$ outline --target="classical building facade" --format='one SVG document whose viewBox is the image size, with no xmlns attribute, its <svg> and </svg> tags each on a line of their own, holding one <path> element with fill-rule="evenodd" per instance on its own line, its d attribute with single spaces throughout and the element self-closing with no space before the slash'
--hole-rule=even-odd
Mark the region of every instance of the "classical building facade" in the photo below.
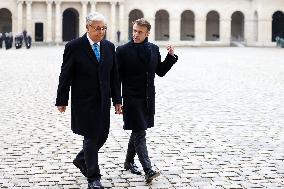
<svg viewBox="0 0 284 189">
<path fill-rule="evenodd" d="M 50 43 L 59 43 L 77 38 L 85 33 L 85 18 L 88 13 L 92 11 L 98 11 L 105 15 L 108 21 L 108 27 L 106 38 L 114 42 L 118 40 L 118 33 L 120 33 L 120 41 L 127 41 L 131 35 L 131 22 L 137 18 L 144 17 L 149 20 L 152 26 L 150 40 L 155 41 L 159 44 L 165 44 L 169 42 L 178 45 L 201 46 L 228 46 L 234 42 L 250 46 L 271 46 L 275 45 L 275 36 L 284 37 L 284 0 L 143 0 L 145 1 L 137 0 L 0 0 L 0 32 L 11 32 L 16 33 L 26 30 L 30 33 L 34 41 Z"/>
</svg>

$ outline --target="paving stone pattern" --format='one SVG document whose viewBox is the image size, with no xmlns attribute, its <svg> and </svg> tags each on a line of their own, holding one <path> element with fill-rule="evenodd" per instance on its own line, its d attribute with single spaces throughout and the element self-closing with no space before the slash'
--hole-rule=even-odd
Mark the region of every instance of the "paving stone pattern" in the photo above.
<svg viewBox="0 0 284 189">
<path fill-rule="evenodd" d="M 111 112 L 111 131 L 107 142 L 99 154 L 100 167 L 103 175 L 102 182 L 105 187 L 119 189 L 125 188 L 154 189 L 170 188 L 175 189 L 225 189 L 254 188 L 284 189 L 284 50 L 274 48 L 176 48 L 176 52 L 179 56 L 179 61 L 165 77 L 156 79 L 156 112 L 155 127 L 148 130 L 147 135 L 148 150 L 153 164 L 154 169 L 161 171 L 161 176 L 148 185 L 144 181 L 144 176 L 136 176 L 123 169 L 123 164 L 128 140 L 130 133 L 122 129 L 122 117 Z M 38 47 L 28 50 L 24 49 L 0 50 L 0 159 L 0 188 L 66 189 L 77 188 L 87 188 L 87 181 L 72 163 L 73 159 L 82 146 L 82 137 L 73 134 L 70 129 L 70 108 L 65 114 L 60 114 L 54 105 L 59 74 L 64 47 Z M 166 50 L 161 48 L 163 58 Z M 136 158 L 137 164 L 141 170 L 141 165 Z"/>
</svg>

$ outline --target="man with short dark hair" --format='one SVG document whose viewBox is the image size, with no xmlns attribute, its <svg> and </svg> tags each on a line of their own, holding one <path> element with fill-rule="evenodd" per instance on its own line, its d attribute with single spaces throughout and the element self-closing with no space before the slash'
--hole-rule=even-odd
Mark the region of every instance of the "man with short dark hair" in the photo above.
<svg viewBox="0 0 284 189">
<path fill-rule="evenodd" d="M 149 22 L 143 18 L 133 21 L 133 37 L 131 41 L 124 45 L 118 47 L 116 51 L 116 55 L 118 63 L 120 80 L 122 84 L 123 108 L 123 112 L 124 130 L 132 130 L 128 145 L 124 168 L 131 171 L 132 173 L 140 175 L 141 174 L 134 162 L 134 158 L 137 153 L 139 160 L 142 165 L 145 175 L 146 182 L 151 182 L 153 178 L 157 177 L 161 174 L 153 169 L 148 154 L 146 143 L 146 130 L 154 126 L 155 102 L 155 88 L 154 84 L 155 72 L 158 76 L 162 77 L 169 71 L 178 58 L 174 53 L 174 48 L 170 45 L 167 46 L 168 53 L 164 61 L 162 63 L 158 46 L 148 42 L 148 37 L 150 33 L 151 26 Z"/>
<path fill-rule="evenodd" d="M 99 13 L 95 12 L 89 14 L 86 18 L 86 27 L 87 33 L 81 37 L 66 44 L 63 56 L 63 61 L 59 78 L 59 83 L 57 92 L 56 105 L 60 112 L 65 112 L 68 103 L 70 86 L 71 86 L 71 127 L 73 132 L 84 137 L 83 144 L 83 148 L 77 155 L 73 162 L 76 167 L 79 168 L 83 175 L 87 177 L 88 183 L 88 189 L 103 188 L 100 181 L 101 177 L 98 161 L 98 151 L 106 141 L 109 133 L 110 121 L 110 115 L 111 97 L 115 108 L 115 113 L 121 113 L 121 100 L 118 77 L 117 65 L 115 59 L 115 48 L 113 43 L 103 39 L 107 28 L 104 16 Z"/>
</svg>

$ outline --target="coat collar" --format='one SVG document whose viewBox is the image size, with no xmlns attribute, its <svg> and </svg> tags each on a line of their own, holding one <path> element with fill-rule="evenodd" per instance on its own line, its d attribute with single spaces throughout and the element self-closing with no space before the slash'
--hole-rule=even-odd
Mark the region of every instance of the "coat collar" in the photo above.
<svg viewBox="0 0 284 189">
<path fill-rule="evenodd" d="M 83 50 L 87 53 L 88 57 L 92 60 L 92 62 L 98 63 L 98 62 L 93 51 L 91 46 L 89 42 L 86 34 L 85 33 L 82 37 L 83 45 Z"/>
<path fill-rule="evenodd" d="M 84 46 L 84 50 L 85 49 L 88 56 L 92 61 L 96 63 L 100 66 L 102 66 L 104 64 L 105 50 L 106 48 L 105 47 L 106 43 L 105 45 L 105 40 L 100 41 L 100 61 L 99 63 L 94 53 L 87 37 L 87 36 L 86 32 L 82 37 L 83 42 Z"/>
<path fill-rule="evenodd" d="M 148 42 L 148 37 L 146 37 L 143 42 L 139 43 L 134 43 L 134 41 L 132 38 L 130 41 L 131 44 L 135 46 L 144 45 L 146 44 L 147 46 Z"/>
</svg>

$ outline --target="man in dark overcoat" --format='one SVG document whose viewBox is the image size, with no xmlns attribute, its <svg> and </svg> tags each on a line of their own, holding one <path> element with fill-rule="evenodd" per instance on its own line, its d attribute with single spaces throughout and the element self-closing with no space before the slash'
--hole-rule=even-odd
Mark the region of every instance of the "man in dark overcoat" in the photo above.
<svg viewBox="0 0 284 189">
<path fill-rule="evenodd" d="M 30 35 L 28 34 L 27 33 L 25 40 L 25 44 L 27 49 L 29 49 L 31 46 L 32 39 Z"/>
<path fill-rule="evenodd" d="M 0 31 L 0 48 L 2 48 L 2 45 L 4 40 L 4 36 Z"/>
<path fill-rule="evenodd" d="M 24 37 L 23 37 L 22 33 L 15 35 L 15 45 L 16 49 L 20 49 L 22 46 Z"/>
<path fill-rule="evenodd" d="M 152 170 L 151 162 L 149 158 L 146 143 L 146 130 L 154 126 L 155 102 L 155 87 L 154 82 L 155 74 L 162 77 L 169 71 L 178 58 L 174 53 L 174 48 L 170 45 L 167 47 L 168 53 L 164 61 L 162 63 L 158 45 L 157 46 L 147 41 L 150 32 L 151 26 L 149 22 L 142 18 L 133 22 L 133 39 L 126 44 L 118 47 L 116 51 L 116 55 L 118 63 L 120 80 L 122 83 L 123 109 L 124 130 L 132 130 L 128 145 L 128 148 L 124 165 L 125 170 L 130 170 L 133 174 L 141 174 L 134 162 L 134 158 L 137 153 L 139 160 L 142 165 L 145 175 L 146 182 L 150 182 L 154 178 L 160 175 L 159 172 Z"/>
<path fill-rule="evenodd" d="M 12 32 L 7 33 L 6 31 L 4 39 L 5 43 L 5 46 L 6 50 L 11 49 L 13 44 L 13 37 Z"/>
<path fill-rule="evenodd" d="M 100 182 L 101 176 L 98 161 L 98 151 L 106 141 L 109 133 L 110 121 L 110 117 L 111 97 L 117 114 L 121 111 L 121 99 L 119 86 L 117 64 L 115 60 L 115 48 L 113 43 L 103 39 L 107 28 L 105 22 L 105 18 L 101 13 L 93 12 L 86 17 L 86 25 L 87 33 L 81 37 L 66 44 L 63 56 L 63 63 L 61 67 L 61 72 L 59 78 L 59 83 L 57 92 L 56 105 L 60 112 L 64 112 L 68 103 L 70 85 L 71 87 L 71 129 L 76 134 L 84 136 L 83 144 L 83 148 L 77 155 L 73 162 L 76 167 L 79 168 L 83 175 L 87 177 L 89 189 L 98 188 L 104 188 Z"/>
</svg>

